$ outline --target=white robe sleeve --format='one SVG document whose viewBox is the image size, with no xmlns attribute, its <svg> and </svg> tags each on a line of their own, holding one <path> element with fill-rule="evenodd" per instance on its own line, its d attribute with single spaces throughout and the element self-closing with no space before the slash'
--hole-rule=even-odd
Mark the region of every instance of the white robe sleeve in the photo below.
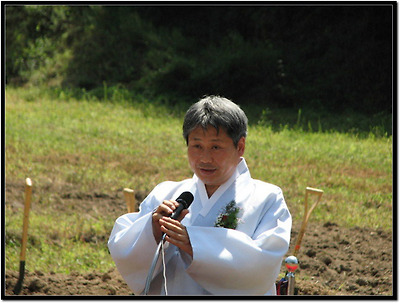
<svg viewBox="0 0 400 303">
<path fill-rule="evenodd" d="M 116 220 L 108 242 L 108 248 L 118 270 L 129 286 L 132 290 L 134 294 L 140 294 L 144 289 L 146 280 L 157 246 L 152 229 L 152 225 L 151 212 L 164 200 L 159 195 L 165 193 L 165 188 L 169 183 L 160 183 L 140 205 L 140 211 L 137 213 L 130 213 L 123 215 Z M 154 273 L 158 272 L 159 261 Z"/>
<path fill-rule="evenodd" d="M 127 282 L 134 293 L 139 294 L 144 288 L 145 282 L 153 257 L 153 255 L 157 247 L 152 231 L 151 214 L 147 214 L 132 222 L 134 219 L 132 214 L 127 214 L 118 218 L 115 224 L 109 240 L 108 245 L 110 252 L 118 270 Z M 146 251 L 150 253 L 142 253 Z"/>
<path fill-rule="evenodd" d="M 193 259 L 186 272 L 206 290 L 215 295 L 237 294 L 244 295 L 262 295 L 275 290 L 275 282 L 280 270 L 282 259 L 288 249 L 290 239 L 291 217 L 282 196 L 280 199 L 276 199 L 262 217 L 254 233 L 251 237 L 240 231 L 218 227 L 210 227 L 188 226 L 187 229 L 193 249 Z"/>
</svg>

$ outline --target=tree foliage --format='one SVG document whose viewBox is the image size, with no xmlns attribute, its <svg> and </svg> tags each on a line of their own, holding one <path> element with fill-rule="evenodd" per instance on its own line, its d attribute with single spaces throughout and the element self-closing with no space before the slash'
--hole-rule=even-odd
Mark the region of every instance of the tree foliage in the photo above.
<svg viewBox="0 0 400 303">
<path fill-rule="evenodd" d="M 87 6 L 5 5 L 6 67 L 6 83 L 11 84 L 45 84 L 93 89 L 107 85 L 120 85 L 151 96 L 159 94 L 167 96 L 172 100 L 181 99 L 192 100 L 206 94 L 221 94 L 240 102 L 264 104 L 269 107 L 313 107 L 320 109 L 342 111 L 349 109 L 370 113 L 385 111 L 390 113 L 392 106 L 393 47 L 393 17 L 396 9 L 395 4 L 339 6 L 200 6 Z"/>
</svg>

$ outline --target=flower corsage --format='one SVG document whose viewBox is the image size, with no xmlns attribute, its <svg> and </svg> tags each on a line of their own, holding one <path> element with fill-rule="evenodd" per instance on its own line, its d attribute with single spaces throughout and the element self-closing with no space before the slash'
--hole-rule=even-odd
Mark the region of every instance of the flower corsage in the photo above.
<svg viewBox="0 0 400 303">
<path fill-rule="evenodd" d="M 236 206 L 236 202 L 234 200 L 227 204 L 223 212 L 218 216 L 214 226 L 217 227 L 222 227 L 232 229 L 236 229 L 236 228 L 238 224 L 241 220 L 237 217 L 239 213 L 240 209 L 240 208 Z"/>
</svg>

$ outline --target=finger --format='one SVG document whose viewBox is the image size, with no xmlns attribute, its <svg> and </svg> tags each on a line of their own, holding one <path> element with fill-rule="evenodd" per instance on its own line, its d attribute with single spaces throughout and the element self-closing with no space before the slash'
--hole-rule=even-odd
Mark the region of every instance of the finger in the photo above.
<svg viewBox="0 0 400 303">
<path fill-rule="evenodd" d="M 179 205 L 179 203 L 173 200 L 164 200 L 162 204 L 160 204 L 164 207 L 167 206 L 171 211 L 172 209 L 172 212 L 176 210 L 176 209 Z"/>
<path fill-rule="evenodd" d="M 172 202 L 174 201 L 164 200 L 162 204 L 159 205 L 155 212 L 156 216 L 160 218 L 163 216 L 170 216 L 176 208 L 175 204 Z"/>
<path fill-rule="evenodd" d="M 160 205 L 166 206 L 172 210 L 175 210 L 177 206 L 177 202 L 172 200 L 164 200 L 162 204 Z"/>
<path fill-rule="evenodd" d="M 182 221 L 185 216 L 189 213 L 189 210 L 185 209 L 179 214 L 178 218 L 175 219 L 180 222 L 181 221 Z M 170 217 L 172 216 L 168 216 L 166 217 Z"/>
<path fill-rule="evenodd" d="M 188 209 L 184 209 L 184 211 L 183 209 L 180 215 L 177 219 L 179 222 L 183 220 L 183 219 L 189 212 L 189 210 Z"/>
<path fill-rule="evenodd" d="M 161 226 L 161 231 L 166 234 L 166 240 L 171 243 L 176 245 L 177 244 L 182 245 L 180 244 L 185 244 L 189 243 L 189 239 L 188 239 L 187 235 L 179 231 L 175 231 L 171 229 L 166 228 L 165 226 Z"/>
<path fill-rule="evenodd" d="M 187 236 L 186 228 L 178 221 L 168 218 L 164 218 L 160 220 L 161 228 L 162 232 L 166 233 L 169 236 L 175 239 L 180 241 L 187 242 L 188 235 Z"/>
<path fill-rule="evenodd" d="M 165 240 L 170 243 L 175 245 L 176 246 L 180 248 L 184 247 L 185 245 L 189 245 L 190 243 L 189 239 L 179 236 L 181 237 L 176 237 L 176 235 L 169 235 L 166 233 L 165 233 L 166 235 Z"/>
<path fill-rule="evenodd" d="M 178 221 L 170 218 L 171 217 L 163 217 L 160 221 L 159 220 L 160 224 L 169 230 L 173 231 L 177 233 L 179 233 L 182 229 L 183 225 Z"/>
<path fill-rule="evenodd" d="M 179 233 L 177 233 L 172 230 L 167 229 L 165 226 L 162 226 L 162 230 L 166 235 L 165 240 L 181 249 L 193 257 L 193 252 L 190 239 L 185 226 L 182 226 Z"/>
<path fill-rule="evenodd" d="M 179 205 L 179 203 L 177 201 L 173 200 L 167 200 L 172 203 L 175 207 L 176 209 Z"/>
</svg>

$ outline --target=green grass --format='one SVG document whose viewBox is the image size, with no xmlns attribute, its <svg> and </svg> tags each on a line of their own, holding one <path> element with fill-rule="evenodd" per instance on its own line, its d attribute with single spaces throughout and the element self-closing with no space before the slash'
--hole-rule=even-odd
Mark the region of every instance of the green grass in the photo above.
<svg viewBox="0 0 400 303">
<path fill-rule="evenodd" d="M 37 88 L 23 89 L 6 88 L 6 188 L 11 184 L 21 184 L 21 190 L 25 178 L 30 177 L 35 185 L 30 219 L 27 269 L 68 273 L 72 271 L 86 272 L 94 270 L 105 271 L 114 266 L 108 251 L 106 243 L 116 217 L 113 213 L 83 212 L 72 205 L 65 205 L 62 212 L 57 207 L 63 200 L 59 192 L 53 192 L 49 189 L 73 190 L 82 193 L 100 192 L 112 196 L 128 185 L 146 195 L 156 184 L 166 180 L 179 180 L 193 176 L 187 163 L 185 142 L 181 134 L 181 125 L 184 112 L 177 107 L 171 108 L 158 101 L 153 104 L 139 96 L 133 96 L 121 90 L 107 95 L 108 102 L 101 102 L 92 95 L 84 93 L 78 100 L 66 91 L 50 91 Z M 321 203 L 314 211 L 310 221 L 316 222 L 334 222 L 343 228 L 356 226 L 388 230 L 392 229 L 392 136 L 377 136 L 375 131 L 363 136 L 333 131 L 308 131 L 301 127 L 290 127 L 283 125 L 278 129 L 264 123 L 253 122 L 250 126 L 245 155 L 253 177 L 278 185 L 283 189 L 285 197 L 294 218 L 294 227 L 299 226 L 302 218 L 305 188 L 309 186 L 324 189 L 324 194 Z M 10 204 L 23 201 L 23 193 L 10 195 L 6 190 L 6 269 L 18 270 L 22 219 L 22 204 L 18 209 Z M 84 241 L 88 236 L 93 241 Z"/>
</svg>

